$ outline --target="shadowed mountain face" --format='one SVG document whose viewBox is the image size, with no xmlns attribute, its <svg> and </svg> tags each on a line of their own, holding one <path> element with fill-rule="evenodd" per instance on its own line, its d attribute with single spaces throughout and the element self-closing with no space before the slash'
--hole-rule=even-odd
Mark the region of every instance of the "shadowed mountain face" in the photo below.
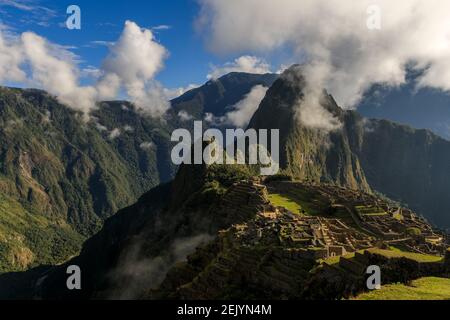
<svg viewBox="0 0 450 320">
<path fill-rule="evenodd" d="M 172 101 L 173 112 L 176 114 L 181 111 L 184 111 L 197 119 L 202 119 L 205 114 L 210 113 L 217 117 L 223 116 L 230 108 L 243 99 L 243 97 L 249 93 L 254 86 L 261 85 L 265 87 L 270 87 L 277 78 L 278 74 L 267 74 L 263 75 L 232 72 L 216 80 L 212 80 L 200 87 L 192 90 L 177 98 Z"/>
<path fill-rule="evenodd" d="M 75 254 L 86 237 L 91 236 L 101 228 L 104 220 L 123 208 L 135 202 L 143 193 L 160 184 L 172 180 L 177 170 L 170 158 L 172 144 L 170 140 L 171 132 L 176 128 L 186 126 L 191 128 L 195 118 L 181 122 L 177 112 L 185 109 L 202 119 L 206 112 L 213 112 L 215 116 L 222 116 L 227 107 L 238 103 L 256 85 L 270 86 L 277 75 L 260 75 L 233 73 L 191 91 L 173 101 L 173 110 L 162 120 L 153 119 L 136 112 L 129 102 L 103 102 L 93 113 L 89 122 L 85 122 L 80 115 L 60 103 L 53 97 L 42 91 L 0 88 L 0 273 L 15 270 L 22 270 L 41 264 L 56 264 Z"/>
<path fill-rule="evenodd" d="M 411 214 L 409 210 L 400 211 L 369 193 L 375 190 L 407 204 L 441 226 L 450 225 L 448 191 L 450 182 L 450 143 L 424 130 L 416 130 L 386 121 L 366 120 L 355 112 L 341 110 L 330 95 L 323 91 L 322 106 L 343 124 L 339 130 L 325 132 L 303 126 L 296 118 L 296 111 L 303 96 L 304 80 L 295 66 L 274 82 L 250 123 L 251 128 L 280 129 L 281 147 L 281 166 L 285 172 L 305 182 L 299 183 L 255 182 L 254 173 L 247 166 L 182 166 L 173 182 L 156 187 L 140 198 L 136 204 L 122 210 L 106 221 L 102 230 L 86 242 L 80 255 L 60 266 L 34 269 L 25 273 L 7 274 L 0 277 L 0 296 L 8 298 L 47 298 L 51 299 L 172 298 L 274 298 L 332 298 L 350 294 L 351 288 L 339 288 L 355 275 L 340 268 L 310 273 L 317 265 L 317 254 L 338 239 L 344 228 L 351 236 L 352 244 L 348 244 L 346 236 L 342 238 L 349 250 L 366 249 L 392 236 L 391 231 L 395 229 L 397 238 L 409 237 L 407 245 L 427 247 L 421 239 L 408 235 L 412 226 L 420 226 L 420 232 L 437 236 L 426 222 Z M 392 262 L 368 252 L 354 261 L 344 261 L 343 267 L 353 270 L 362 263 L 386 264 L 387 271 L 394 266 L 396 275 L 403 275 L 404 260 Z M 83 271 L 83 291 L 68 291 L 66 287 L 66 267 L 73 264 L 80 266 Z M 336 230 L 334 235 L 311 236 L 319 223 L 328 223 L 326 230 Z M 324 291 L 316 290 L 330 279 L 337 282 Z M 391 282 L 408 281 L 418 275 L 414 273 L 403 279 L 392 277 Z M 435 267 L 441 272 L 445 267 L 440 260 Z M 214 284 L 206 294 L 205 283 Z M 359 282 L 350 285 L 358 288 Z M 187 263 L 178 264 L 187 258 Z"/>
<path fill-rule="evenodd" d="M 233 223 L 241 221 L 255 212 L 254 208 L 248 212 L 237 210 L 231 211 L 219 204 L 222 197 L 230 186 L 239 180 L 248 178 L 250 174 L 245 167 L 218 168 L 195 165 L 181 167 L 173 183 L 158 186 L 140 198 L 136 204 L 122 210 L 106 221 L 102 230 L 86 242 L 80 255 L 67 263 L 80 266 L 87 273 L 83 278 L 83 290 L 69 292 L 65 286 L 66 264 L 42 270 L 37 269 L 22 273 L 0 276 L 0 298 L 39 297 L 54 299 L 73 298 L 123 299 L 136 298 L 144 291 L 155 287 L 163 280 L 167 271 L 177 262 L 183 259 L 202 243 L 210 241 L 220 229 L 225 228 Z M 244 197 L 241 203 L 247 202 Z M 38 278 L 44 280 L 37 283 Z M 29 276 L 30 280 L 24 283 Z"/>
<path fill-rule="evenodd" d="M 0 276 L 0 298 L 75 299 L 325 299 L 347 298 L 364 290 L 366 282 L 366 265 L 377 264 L 383 269 L 383 284 L 404 282 L 424 276 L 445 274 L 447 268 L 442 257 L 447 247 L 444 242 L 445 236 L 439 233 L 409 210 L 398 208 L 372 195 L 331 185 L 283 181 L 255 181 L 245 167 L 193 166 L 182 166 L 173 182 L 155 188 L 146 194 L 134 205 L 121 211 L 109 219 L 99 233 L 86 242 L 80 255 L 65 264 L 49 268 L 38 268 L 27 272 Z M 82 290 L 66 290 L 66 270 L 69 265 L 78 265 L 82 271 Z M 388 248 L 391 240 L 398 245 L 397 238 L 403 238 L 404 250 L 423 250 L 421 255 L 407 252 L 371 249 L 377 244 Z M 427 246 L 422 237 L 409 235 L 412 225 L 418 232 L 440 238 L 435 245 Z M 356 255 L 340 262 L 335 258 L 348 252 Z M 417 263 L 415 259 L 433 262 L 428 267 Z M 283 206 L 296 204 L 300 210 L 288 209 Z M 320 259 L 330 259 L 325 266 Z"/>
<path fill-rule="evenodd" d="M 305 179 L 315 181 L 322 181 L 335 182 L 347 187 L 369 190 L 370 188 L 361 169 L 360 161 L 350 148 L 353 137 L 353 130 L 345 128 L 328 134 L 322 131 L 302 125 L 297 116 L 301 101 L 304 97 L 303 90 L 305 86 L 305 80 L 301 74 L 301 66 L 294 66 L 283 74 L 268 91 L 266 96 L 250 122 L 249 128 L 258 129 L 280 129 L 280 166 L 288 173 L 300 179 Z M 350 117 L 355 115 L 348 114 L 338 107 L 332 96 L 323 91 L 321 101 L 322 106 L 332 115 L 343 123 Z"/>
<path fill-rule="evenodd" d="M 77 252 L 84 237 L 93 235 L 101 226 L 104 220 L 122 208 L 135 202 L 140 195 L 160 183 L 172 179 L 174 168 L 169 165 L 170 136 L 168 126 L 140 116 L 132 110 L 130 104 L 114 103 L 104 103 L 101 111 L 96 112 L 92 121 L 85 123 L 80 115 L 60 104 L 52 97 L 41 91 L 0 88 L 0 199 L 0 272 L 24 269 L 37 264 L 58 263 Z"/>
<path fill-rule="evenodd" d="M 306 127 L 297 120 L 296 113 L 300 107 L 299 102 L 303 97 L 304 80 L 298 67 L 293 67 L 286 72 L 270 89 L 250 123 L 249 128 L 280 129 L 281 158 L 281 168 L 293 176 L 318 182 L 323 181 L 334 182 L 350 188 L 377 191 L 395 200 L 405 203 L 441 227 L 450 227 L 450 143 L 426 130 L 416 130 L 384 120 L 367 120 L 354 111 L 344 111 L 338 107 L 332 97 L 324 92 L 322 100 L 322 106 L 340 120 L 343 128 L 327 133 Z"/>
<path fill-rule="evenodd" d="M 411 73 L 407 79 L 407 83 L 397 88 L 392 88 L 379 85 L 374 87 L 366 93 L 358 108 L 359 112 L 366 117 L 371 118 L 384 119 L 409 125 L 415 128 L 426 129 L 430 130 L 444 138 L 450 139 L 450 94 L 434 89 L 426 88 L 416 89 L 416 76 Z"/>
</svg>

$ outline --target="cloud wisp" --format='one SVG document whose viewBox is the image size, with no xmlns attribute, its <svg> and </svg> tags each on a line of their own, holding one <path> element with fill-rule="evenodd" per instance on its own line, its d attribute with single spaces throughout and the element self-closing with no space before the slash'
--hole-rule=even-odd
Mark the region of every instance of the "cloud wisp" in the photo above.
<svg viewBox="0 0 450 320">
<path fill-rule="evenodd" d="M 20 82 L 43 89 L 58 97 L 61 103 L 65 104 L 76 110 L 83 112 L 87 116 L 96 106 L 96 102 L 107 99 L 114 99 L 123 88 L 138 110 L 153 117 L 161 117 L 169 108 L 168 98 L 164 89 L 155 79 L 156 74 L 163 68 L 164 62 L 168 55 L 167 50 L 157 42 L 150 30 L 140 28 L 135 22 L 127 21 L 121 36 L 118 41 L 110 45 L 109 52 L 100 69 L 79 70 L 77 57 L 66 48 L 55 44 L 32 32 L 26 32 L 20 35 L 13 35 L 0 30 L 0 82 Z M 97 80 L 94 84 L 84 86 L 80 85 L 80 76 L 94 73 Z"/>
<path fill-rule="evenodd" d="M 207 77 L 210 80 L 217 79 L 226 74 L 233 72 L 242 72 L 258 74 L 264 74 L 271 73 L 270 66 L 267 62 L 260 58 L 253 56 L 245 55 L 237 58 L 232 62 L 225 63 L 223 66 L 218 66 L 212 65 L 211 70 Z"/>
<path fill-rule="evenodd" d="M 311 88 L 326 88 L 344 108 L 354 108 L 366 90 L 375 83 L 379 83 L 391 86 L 397 86 L 406 82 L 406 72 L 408 68 L 421 69 L 425 70 L 417 85 L 450 91 L 450 27 L 449 21 L 450 2 L 435 0 L 423 1 L 419 0 L 401 1 L 379 0 L 363 0 L 359 1 L 343 0 L 338 4 L 334 4 L 327 0 L 282 0 L 278 1 L 266 0 L 200 0 L 201 12 L 197 23 L 207 36 L 207 45 L 212 51 L 221 53 L 262 52 L 266 54 L 289 48 L 291 53 L 290 57 L 309 66 L 304 71 Z M 380 29 L 369 29 L 367 23 L 374 11 L 367 10 L 374 5 L 379 8 L 381 25 Z"/>
<path fill-rule="evenodd" d="M 224 120 L 226 124 L 232 125 L 241 128 L 246 128 L 250 121 L 252 117 L 258 108 L 261 102 L 265 96 L 268 88 L 261 85 L 256 85 L 258 86 L 253 87 L 251 91 L 247 94 L 243 100 L 234 105 L 233 110 L 227 113 Z"/>
</svg>

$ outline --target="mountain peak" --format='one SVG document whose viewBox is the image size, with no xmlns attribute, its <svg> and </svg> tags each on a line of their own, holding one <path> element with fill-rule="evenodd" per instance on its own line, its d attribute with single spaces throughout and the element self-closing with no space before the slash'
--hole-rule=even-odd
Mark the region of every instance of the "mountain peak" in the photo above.
<svg viewBox="0 0 450 320">
<path fill-rule="evenodd" d="M 310 101 L 306 99 L 308 81 L 305 76 L 304 65 L 294 64 L 283 72 L 267 92 L 266 96 L 250 122 L 249 128 L 281 129 L 281 136 L 286 135 L 295 127 L 302 125 L 298 118 L 299 111 L 303 108 L 309 108 L 311 103 L 316 103 L 313 99 Z M 336 118 L 341 118 L 344 112 L 337 104 L 333 97 L 323 88 L 314 88 L 313 92 L 318 92 L 318 104 Z M 278 117 L 272 117 L 275 113 Z"/>
<path fill-rule="evenodd" d="M 257 85 L 261 85 L 265 87 L 270 87 L 279 76 L 276 74 L 254 74 L 238 72 L 235 72 L 224 75 L 216 80 L 209 81 L 202 86 L 187 92 L 181 96 L 172 100 L 172 108 L 175 113 L 184 111 L 198 119 L 203 118 L 203 114 L 210 113 L 217 117 L 223 116 L 226 112 L 227 107 L 233 106 L 240 101 Z"/>
</svg>

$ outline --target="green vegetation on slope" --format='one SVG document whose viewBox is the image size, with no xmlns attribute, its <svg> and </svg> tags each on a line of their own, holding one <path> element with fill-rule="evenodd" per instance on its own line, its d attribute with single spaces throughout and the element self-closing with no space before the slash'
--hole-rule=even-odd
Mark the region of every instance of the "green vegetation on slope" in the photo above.
<svg viewBox="0 0 450 320">
<path fill-rule="evenodd" d="M 416 261 L 422 263 L 428 263 L 441 262 L 443 258 L 439 256 L 428 255 L 404 251 L 394 247 L 392 247 L 388 250 L 376 248 L 367 249 L 367 251 L 371 253 L 378 254 L 387 258 L 405 258 Z M 356 253 L 349 253 L 349 254 L 342 256 L 331 257 L 327 259 L 321 260 L 319 262 L 325 263 L 329 265 L 333 265 L 338 264 L 341 258 L 345 258 L 349 259 L 354 257 Z M 357 253 L 363 254 L 365 250 L 361 250 Z"/>
<path fill-rule="evenodd" d="M 372 206 L 355 206 L 355 208 L 360 215 L 363 216 L 382 216 L 387 214 L 383 209 L 378 207 Z"/>
<path fill-rule="evenodd" d="M 324 214 L 325 206 L 321 208 L 317 206 L 318 195 L 313 194 L 302 188 L 291 188 L 280 190 L 273 191 L 269 187 L 269 199 L 273 205 L 283 207 L 289 210 L 293 213 L 307 215 L 317 215 Z"/>
<path fill-rule="evenodd" d="M 393 250 L 385 250 L 377 248 L 372 248 L 374 249 L 368 249 L 368 251 L 372 253 L 381 255 L 387 258 L 402 258 L 402 257 L 423 263 L 434 262 L 439 262 L 443 260 L 443 258 L 439 256 L 428 255 L 416 253 L 401 251 L 397 249 Z"/>
<path fill-rule="evenodd" d="M 296 179 L 307 180 L 319 183 L 334 183 L 348 188 L 372 192 L 377 191 L 396 201 L 407 204 L 411 209 L 424 216 L 435 225 L 445 228 L 450 226 L 450 216 L 445 213 L 450 211 L 450 201 L 448 195 L 450 184 L 450 172 L 447 167 L 450 160 L 450 142 L 440 138 L 425 130 L 417 130 L 385 120 L 367 120 L 354 111 L 343 111 L 329 94 L 324 94 L 321 105 L 340 120 L 343 129 L 324 134 L 299 124 L 295 116 L 299 102 L 303 97 L 306 80 L 302 75 L 303 71 L 301 66 L 294 66 L 289 69 L 272 85 L 248 126 L 254 129 L 280 129 L 280 166 L 283 172 L 290 174 Z"/>
<path fill-rule="evenodd" d="M 337 265 L 340 261 L 341 257 L 342 258 L 350 259 L 355 257 L 355 253 L 354 252 L 343 256 L 336 256 L 325 259 L 322 259 L 318 262 L 324 263 L 328 265 Z M 363 254 L 364 250 L 362 250 L 358 252 Z"/>
<path fill-rule="evenodd" d="M 62 220 L 54 220 L 44 216 L 35 213 L 31 213 L 15 200 L 0 194 L 0 273 L 13 270 L 18 271 L 39 265 L 47 265 L 60 263 L 76 253 L 82 241 L 82 237 L 77 233 L 66 223 Z"/>
<path fill-rule="evenodd" d="M 279 194 L 269 194 L 269 199 L 273 205 L 278 207 L 282 207 L 290 211 L 295 214 L 303 214 L 302 211 L 302 207 L 295 201 L 283 195 Z"/>
<path fill-rule="evenodd" d="M 450 279 L 442 278 L 429 277 L 416 280 L 411 283 L 411 285 L 395 284 L 383 286 L 380 290 L 376 290 L 359 295 L 355 300 L 450 300 Z"/>
<path fill-rule="evenodd" d="M 84 239 L 96 233 L 102 225 L 104 220 L 123 208 L 135 202 L 142 194 L 161 182 L 169 180 L 172 176 L 169 148 L 168 126 L 136 113 L 127 103 L 103 103 L 100 110 L 86 123 L 80 114 L 62 105 L 53 97 L 42 91 L 14 89 L 0 87 L 0 190 L 2 210 L 0 220 L 2 243 L 0 250 L 0 272 L 21 270 L 39 263 L 48 264 L 60 263 L 78 252 Z M 121 134 L 113 139 L 109 136 L 112 129 L 118 129 Z"/>
</svg>

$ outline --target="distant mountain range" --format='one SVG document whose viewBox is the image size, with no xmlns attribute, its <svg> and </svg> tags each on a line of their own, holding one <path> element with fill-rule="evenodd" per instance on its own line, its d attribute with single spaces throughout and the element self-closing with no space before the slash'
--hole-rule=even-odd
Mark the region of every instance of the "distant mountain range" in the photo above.
<svg viewBox="0 0 450 320">
<path fill-rule="evenodd" d="M 256 75 L 240 73 L 232 73 L 188 92 L 172 102 L 173 107 L 164 119 L 156 120 L 142 115 L 127 101 L 102 102 L 86 124 L 80 114 L 61 104 L 44 91 L 0 88 L 0 244 L 0 272 L 23 270 L 36 265 L 58 263 L 75 254 L 80 248 L 83 241 L 97 232 L 105 220 L 120 209 L 133 203 L 145 192 L 163 182 L 171 181 L 177 171 L 170 159 L 171 145 L 170 136 L 173 129 L 184 126 L 192 129 L 192 120 L 202 120 L 206 112 L 218 117 L 223 115 L 226 109 L 237 103 L 257 85 L 271 86 L 277 75 Z M 183 109 L 191 118 L 181 119 L 178 114 Z"/>
<path fill-rule="evenodd" d="M 334 299 L 349 298 L 366 291 L 366 268 L 370 265 L 379 265 L 383 271 L 383 284 L 402 283 L 431 275 L 443 278 L 450 269 L 450 250 L 447 259 L 442 258 L 447 247 L 445 235 L 436 230 L 409 210 L 400 208 L 387 201 L 366 193 L 343 188 L 335 185 L 294 182 L 286 177 L 273 177 L 260 182 L 247 167 L 218 165 L 182 165 L 173 182 L 158 186 L 140 198 L 136 204 L 122 210 L 106 221 L 103 229 L 86 242 L 80 255 L 59 266 L 38 268 L 25 272 L 0 275 L 0 299 L 48 299 L 52 300 L 89 299 L 185 299 L 189 300 L 210 299 Z M 66 285 L 68 265 L 78 265 L 82 271 L 82 290 L 68 291 Z"/>
<path fill-rule="evenodd" d="M 58 103 L 56 99 L 41 91 L 0 88 L 0 195 L 1 199 L 0 218 L 0 271 L 20 270 L 38 264 L 57 263 L 78 251 L 84 238 L 95 234 L 101 227 L 104 220 L 120 209 L 133 203 L 143 193 L 162 182 L 170 180 L 175 169 L 169 160 L 170 128 L 163 123 L 139 116 L 128 103 L 103 103 L 101 111 L 94 113 L 92 120 L 86 124 L 80 115 Z"/>
<path fill-rule="evenodd" d="M 304 82 L 301 72 L 301 67 L 295 67 L 288 70 L 273 84 L 250 123 L 251 128 L 280 129 L 281 149 L 281 167 L 288 173 L 297 178 L 320 182 L 336 183 L 349 188 L 379 192 L 392 199 L 408 205 L 437 225 L 443 227 L 450 226 L 450 164 L 450 142 L 426 130 L 419 130 L 385 120 L 367 120 L 354 111 L 345 111 L 338 107 L 332 96 L 324 92 L 321 105 L 342 123 L 342 128 L 325 135 L 316 130 L 300 124 L 295 116 L 299 100 L 304 96 L 300 84 Z"/>
<path fill-rule="evenodd" d="M 418 129 L 427 129 L 444 138 L 450 140 L 450 93 L 430 88 L 417 88 L 417 74 L 410 73 L 407 78 L 407 83 L 398 87 L 391 87 L 380 85 L 375 85 L 365 94 L 363 99 L 357 109 L 359 113 L 368 118 L 373 118 L 389 120 L 399 123 L 408 125 Z"/>
<path fill-rule="evenodd" d="M 256 86 L 259 85 L 269 88 L 278 77 L 280 75 L 274 74 L 262 74 L 264 75 L 244 73 L 234 72 L 223 76 L 218 79 L 208 81 L 205 85 L 189 91 L 176 99 L 172 100 L 172 112 L 177 114 L 181 111 L 185 111 L 190 115 L 198 119 L 203 119 L 204 115 L 210 113 L 217 117 L 221 117 L 228 111 Z"/>
<path fill-rule="evenodd" d="M 39 265 L 60 263 L 76 253 L 82 241 L 88 236 L 81 254 L 59 267 L 38 267 L 24 273 L 8 274 L 0 277 L 0 297 L 79 298 L 119 298 L 148 297 L 175 293 L 164 290 L 186 283 L 212 259 L 210 247 L 197 256 L 199 262 L 181 280 L 174 270 L 174 278 L 164 280 L 167 272 L 202 244 L 210 244 L 220 230 L 225 231 L 233 225 L 250 222 L 261 209 L 261 203 L 247 207 L 251 201 L 244 189 L 233 189 L 244 180 L 252 185 L 256 178 L 253 168 L 244 166 L 183 166 L 178 170 L 170 161 L 170 134 L 174 128 L 191 127 L 194 120 L 203 118 L 208 112 L 220 118 L 257 85 L 271 87 L 250 122 L 249 129 L 280 129 L 282 177 L 313 185 L 321 195 L 321 185 L 328 186 L 331 194 L 355 190 L 357 197 L 374 197 L 376 203 L 390 203 L 386 197 L 406 205 L 441 228 L 450 227 L 450 142 L 426 130 L 417 130 L 385 120 L 368 120 L 354 111 L 343 111 L 332 97 L 323 90 L 321 105 L 342 124 L 341 129 L 325 132 L 302 125 L 295 116 L 304 93 L 305 80 L 300 66 L 294 66 L 280 75 L 253 75 L 233 73 L 191 91 L 172 101 L 173 108 L 162 121 L 142 116 L 128 102 L 104 102 L 87 123 L 77 113 L 58 103 L 56 99 L 41 91 L 1 88 L 0 93 L 0 194 L 3 198 L 0 205 L 0 272 L 24 270 Z M 66 274 L 64 268 L 68 264 L 76 264 L 87 270 L 82 292 L 67 292 L 64 287 Z M 321 197 L 311 199 L 307 196 L 298 202 L 307 209 L 317 205 L 328 218 L 333 211 L 333 196 L 326 201 Z M 232 189 L 234 200 L 244 202 L 231 212 L 225 204 Z M 168 284 L 168 288 L 158 288 L 148 283 Z M 424 220 L 423 229 L 431 232 L 432 228 Z M 352 221 L 358 221 L 350 208 Z M 236 291 L 219 293 L 238 295 Z M 179 117 L 183 110 L 189 117 Z M 348 205 L 340 198 L 338 205 Z"/>
</svg>

